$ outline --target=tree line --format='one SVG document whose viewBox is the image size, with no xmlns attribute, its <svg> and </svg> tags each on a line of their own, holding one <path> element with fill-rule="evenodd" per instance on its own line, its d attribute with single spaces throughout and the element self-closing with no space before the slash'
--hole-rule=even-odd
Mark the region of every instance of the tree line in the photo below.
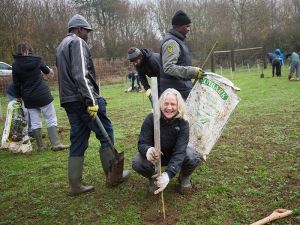
<svg viewBox="0 0 300 225">
<path fill-rule="evenodd" d="M 67 33 L 67 24 L 72 15 L 79 13 L 86 17 L 91 24 L 94 30 L 89 37 L 89 44 L 94 57 L 111 58 L 126 57 L 127 49 L 132 46 L 151 48 L 158 53 L 161 39 L 171 27 L 171 18 L 177 10 L 182 9 L 188 14 L 192 21 L 191 31 L 188 35 L 187 42 L 190 48 L 192 57 L 197 58 L 205 57 L 215 41 L 219 42 L 218 49 L 223 50 L 227 49 L 263 46 L 268 50 L 273 50 L 278 47 L 285 51 L 297 50 L 300 46 L 300 0 L 149 0 L 145 1 L 123 0 L 0 0 L 1 7 L 0 20 L 0 25 L 2 32 L 0 39 L 0 61 L 11 62 L 17 45 L 22 40 L 27 40 L 40 55 L 47 61 L 55 62 L 55 50 L 57 46 Z"/>
</svg>

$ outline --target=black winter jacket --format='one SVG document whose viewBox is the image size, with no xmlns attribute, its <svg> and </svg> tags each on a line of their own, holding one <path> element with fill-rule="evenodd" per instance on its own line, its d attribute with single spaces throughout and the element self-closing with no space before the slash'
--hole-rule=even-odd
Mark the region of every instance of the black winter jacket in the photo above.
<svg viewBox="0 0 300 225">
<path fill-rule="evenodd" d="M 160 119 L 160 128 L 161 150 L 163 154 L 161 157 L 162 164 L 167 164 L 166 172 L 168 173 L 170 179 L 175 176 L 178 171 L 179 171 L 186 156 L 186 150 L 189 140 L 189 125 L 188 121 L 178 118 L 168 121 L 162 116 Z M 142 156 L 146 158 L 146 153 L 149 148 L 154 146 L 154 134 L 153 113 L 150 113 L 145 119 L 141 128 L 141 132 L 139 138 L 138 145 L 138 149 Z"/>
<path fill-rule="evenodd" d="M 26 108 L 37 108 L 45 106 L 51 103 L 53 100 L 51 93 L 47 84 L 43 79 L 41 71 L 45 74 L 49 74 L 50 70 L 42 61 L 41 57 L 34 55 L 29 55 L 25 56 L 21 55 L 14 55 L 14 61 L 12 65 L 12 73 L 14 85 L 15 98 L 21 98 L 24 102 Z"/>
<path fill-rule="evenodd" d="M 86 42 L 75 34 L 69 33 L 63 40 L 57 48 L 56 55 L 56 62 L 58 70 L 59 86 L 60 104 L 63 106 L 64 103 L 75 102 L 82 102 L 87 106 L 96 105 L 99 97 L 99 88 L 96 81 L 94 66 L 90 52 L 89 48 Z"/>
<path fill-rule="evenodd" d="M 143 55 L 143 56 L 142 60 L 140 64 L 136 66 L 136 69 L 140 78 L 141 82 L 145 89 L 146 90 L 148 90 L 150 87 L 146 75 L 149 77 L 158 77 L 158 82 L 157 82 L 159 85 L 159 75 L 161 68 L 160 57 L 159 53 L 154 53 L 152 50 L 148 49 L 140 49 Z"/>
</svg>

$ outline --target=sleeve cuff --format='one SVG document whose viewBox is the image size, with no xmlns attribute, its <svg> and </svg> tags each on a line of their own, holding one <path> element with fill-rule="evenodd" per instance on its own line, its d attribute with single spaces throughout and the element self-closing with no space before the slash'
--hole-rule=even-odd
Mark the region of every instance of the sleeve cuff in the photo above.
<svg viewBox="0 0 300 225">
<path fill-rule="evenodd" d="M 168 174 L 170 180 L 171 179 L 177 174 L 175 174 L 171 171 L 169 170 L 164 171 Z"/>
</svg>

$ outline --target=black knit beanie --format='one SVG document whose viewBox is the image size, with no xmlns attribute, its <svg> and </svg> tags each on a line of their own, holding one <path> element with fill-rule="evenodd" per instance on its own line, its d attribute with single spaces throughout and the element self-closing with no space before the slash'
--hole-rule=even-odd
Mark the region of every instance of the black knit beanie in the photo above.
<svg viewBox="0 0 300 225">
<path fill-rule="evenodd" d="M 184 25 L 191 24 L 191 20 L 190 19 L 187 15 L 186 13 L 181 10 L 180 10 L 176 12 L 172 19 L 172 25 Z"/>
</svg>

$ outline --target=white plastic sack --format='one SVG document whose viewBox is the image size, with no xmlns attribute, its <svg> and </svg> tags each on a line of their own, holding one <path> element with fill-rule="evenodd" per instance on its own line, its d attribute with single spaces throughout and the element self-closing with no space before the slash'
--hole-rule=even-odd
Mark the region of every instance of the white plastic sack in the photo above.
<svg viewBox="0 0 300 225">
<path fill-rule="evenodd" d="M 29 138 L 28 133 L 27 121 L 25 120 L 24 113 L 22 108 L 22 104 L 14 100 L 8 103 L 5 126 L 3 132 L 1 144 L 1 149 L 7 150 L 16 153 L 27 153 L 32 151 L 32 146 Z"/>
<path fill-rule="evenodd" d="M 220 136 L 230 116 L 236 107 L 240 100 L 236 93 L 240 89 L 234 86 L 232 82 L 226 78 L 214 73 L 207 73 L 207 76 L 195 84 L 187 99 L 188 118 L 190 126 L 190 133 L 189 146 L 195 148 L 200 153 L 201 157 L 205 160 Z"/>
</svg>

